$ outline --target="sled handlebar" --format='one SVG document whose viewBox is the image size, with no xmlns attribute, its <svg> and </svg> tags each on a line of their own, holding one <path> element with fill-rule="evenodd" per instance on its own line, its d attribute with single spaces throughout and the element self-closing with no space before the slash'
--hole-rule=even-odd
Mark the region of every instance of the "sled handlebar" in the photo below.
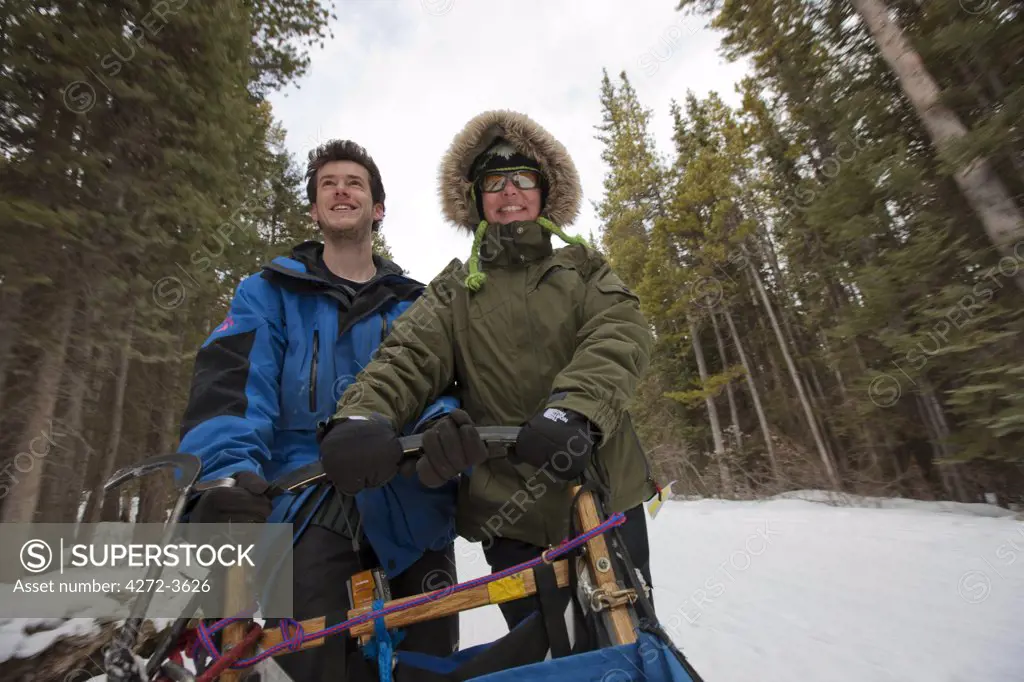
<svg viewBox="0 0 1024 682">
<path fill-rule="evenodd" d="M 283 492 L 295 492 L 303 489 L 310 485 L 323 481 L 326 477 L 321 462 L 317 460 L 292 472 L 278 478 L 270 483 Z M 521 427 L 515 426 L 485 426 L 476 428 L 482 440 L 488 444 L 511 446 L 516 443 Z M 404 460 L 414 459 L 422 449 L 423 433 L 399 438 L 403 450 Z M 195 484 L 195 493 L 219 487 L 232 487 L 236 484 L 234 478 L 222 478 Z"/>
<path fill-rule="evenodd" d="M 485 443 L 510 446 L 515 444 L 522 427 L 496 426 L 486 426 L 477 428 L 478 434 Z M 416 454 L 422 450 L 423 433 L 399 438 L 403 448 L 403 453 L 407 456 Z"/>
</svg>

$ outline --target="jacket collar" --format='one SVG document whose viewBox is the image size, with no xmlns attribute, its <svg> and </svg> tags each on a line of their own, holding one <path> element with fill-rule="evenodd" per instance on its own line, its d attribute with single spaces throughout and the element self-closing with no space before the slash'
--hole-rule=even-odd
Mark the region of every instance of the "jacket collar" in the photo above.
<svg viewBox="0 0 1024 682">
<path fill-rule="evenodd" d="M 321 267 L 324 244 L 317 241 L 306 241 L 292 248 L 292 258 L 305 266 L 306 272 L 315 276 L 327 283 L 329 282 Z M 374 280 L 387 274 L 403 276 L 403 270 L 395 263 L 376 254 L 372 254 L 372 259 L 377 270 Z"/>
<path fill-rule="evenodd" d="M 297 294 L 324 295 L 334 299 L 350 314 L 364 315 L 375 311 L 388 300 L 413 300 L 421 294 L 424 288 L 423 284 L 404 275 L 399 267 L 391 261 L 376 255 L 372 256 L 379 272 L 355 296 L 350 289 L 327 280 L 319 271 L 318 263 L 324 244 L 317 242 L 305 242 L 293 248 L 291 257 L 278 257 L 263 267 L 262 277 L 282 288 Z"/>
<path fill-rule="evenodd" d="M 503 225 L 489 224 L 480 245 L 480 262 L 481 270 L 499 267 L 508 267 L 542 260 L 552 255 L 551 233 L 533 221 L 518 221 Z"/>
<path fill-rule="evenodd" d="M 341 287 L 326 277 L 320 264 L 324 246 L 321 242 L 307 241 L 293 248 L 290 257 L 281 256 L 274 258 L 272 262 L 263 266 L 264 276 L 273 275 L 279 280 L 283 277 L 307 288 L 343 291 Z M 410 288 L 423 288 L 423 284 L 404 275 L 403 270 L 392 261 L 374 254 L 372 258 L 377 270 L 376 275 L 363 286 L 364 291 L 381 285 L 404 290 Z M 351 292 L 345 286 L 344 293 L 351 297 Z"/>
</svg>

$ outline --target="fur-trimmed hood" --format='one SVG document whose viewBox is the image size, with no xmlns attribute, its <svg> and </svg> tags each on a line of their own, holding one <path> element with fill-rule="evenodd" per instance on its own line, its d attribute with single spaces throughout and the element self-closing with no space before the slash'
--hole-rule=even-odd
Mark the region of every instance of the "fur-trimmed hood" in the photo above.
<svg viewBox="0 0 1024 682">
<path fill-rule="evenodd" d="M 472 184 L 467 176 L 477 156 L 487 149 L 496 138 L 503 137 L 524 154 L 537 160 L 549 184 L 548 197 L 540 214 L 560 227 L 568 226 L 578 217 L 582 200 L 582 188 L 576 168 L 566 148 L 539 124 L 523 114 L 507 110 L 492 110 L 480 114 L 471 119 L 454 138 L 440 165 L 439 174 L 439 193 L 445 217 L 460 228 L 473 234 L 482 219 L 471 196 Z"/>
</svg>

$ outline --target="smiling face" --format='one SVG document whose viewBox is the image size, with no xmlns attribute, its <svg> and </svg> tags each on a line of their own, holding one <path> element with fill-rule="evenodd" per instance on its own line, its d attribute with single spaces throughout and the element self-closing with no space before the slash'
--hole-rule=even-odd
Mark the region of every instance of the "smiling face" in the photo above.
<svg viewBox="0 0 1024 682">
<path fill-rule="evenodd" d="M 503 188 L 496 192 L 483 192 L 481 198 L 484 217 L 489 223 L 498 224 L 506 224 L 517 221 L 533 221 L 539 217 L 541 209 L 541 188 L 520 189 L 511 181 L 506 181 Z"/>
<path fill-rule="evenodd" d="M 316 200 L 310 210 L 311 217 L 319 226 L 325 237 L 340 236 L 359 238 L 370 234 L 373 222 L 383 218 L 383 204 L 373 204 L 368 171 L 361 165 L 352 161 L 332 161 L 320 168 L 316 177 Z"/>
</svg>

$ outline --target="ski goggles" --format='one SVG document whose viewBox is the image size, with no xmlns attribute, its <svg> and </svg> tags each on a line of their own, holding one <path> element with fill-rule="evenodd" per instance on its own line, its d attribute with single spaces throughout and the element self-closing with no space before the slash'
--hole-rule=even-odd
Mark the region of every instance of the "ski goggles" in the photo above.
<svg viewBox="0 0 1024 682">
<path fill-rule="evenodd" d="M 539 188 L 541 184 L 541 176 L 539 172 L 531 170 L 515 170 L 502 172 L 493 171 L 482 174 L 480 181 L 481 190 L 486 193 L 498 192 L 504 189 L 508 180 L 511 180 L 514 186 L 522 190 Z"/>
</svg>

